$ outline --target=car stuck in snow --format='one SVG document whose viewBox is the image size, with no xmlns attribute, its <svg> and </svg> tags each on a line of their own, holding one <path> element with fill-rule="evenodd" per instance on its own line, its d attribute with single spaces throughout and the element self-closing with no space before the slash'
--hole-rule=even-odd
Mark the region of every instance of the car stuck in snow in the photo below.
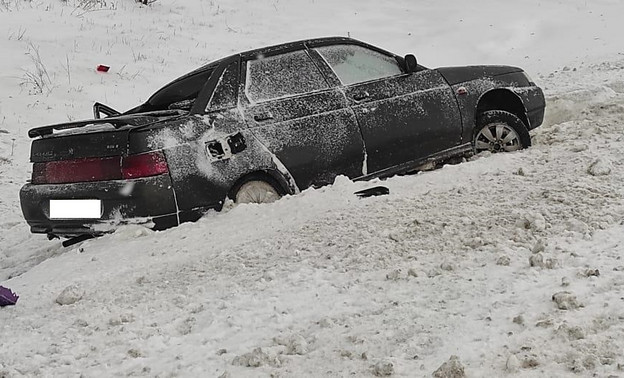
<svg viewBox="0 0 624 378">
<path fill-rule="evenodd" d="M 32 178 L 20 191 L 21 209 L 33 233 L 46 233 L 50 238 L 102 234 L 124 223 L 145 223 L 158 230 L 197 219 L 209 209 L 220 210 L 228 197 L 237 202 L 271 202 L 286 194 L 295 194 L 308 187 L 329 184 L 340 174 L 356 181 L 405 173 L 452 158 L 487 150 L 493 152 L 514 151 L 531 145 L 529 131 L 542 123 L 545 105 L 543 93 L 520 68 L 505 66 L 473 66 L 430 69 L 418 64 L 413 54 L 402 57 L 354 39 L 335 37 L 293 42 L 240 53 L 213 62 L 169 83 L 139 106 L 122 113 L 96 102 L 93 119 L 30 129 Z"/>
</svg>

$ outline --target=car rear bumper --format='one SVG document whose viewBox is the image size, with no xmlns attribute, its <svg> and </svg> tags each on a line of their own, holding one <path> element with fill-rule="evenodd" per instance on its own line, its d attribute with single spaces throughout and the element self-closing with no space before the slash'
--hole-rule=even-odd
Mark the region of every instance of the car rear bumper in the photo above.
<svg viewBox="0 0 624 378">
<path fill-rule="evenodd" d="M 20 192 L 20 200 L 23 214 L 33 233 L 45 233 L 50 235 L 68 237 L 83 235 L 97 235 L 112 231 L 117 226 L 130 223 L 145 224 L 156 229 L 162 229 L 177 225 L 179 221 L 174 192 L 169 174 L 130 180 L 119 180 L 62 184 L 43 184 L 39 185 L 27 184 L 23 186 Z M 96 199 L 101 201 L 101 217 L 94 219 L 50 219 L 50 201 L 58 199 Z"/>
</svg>

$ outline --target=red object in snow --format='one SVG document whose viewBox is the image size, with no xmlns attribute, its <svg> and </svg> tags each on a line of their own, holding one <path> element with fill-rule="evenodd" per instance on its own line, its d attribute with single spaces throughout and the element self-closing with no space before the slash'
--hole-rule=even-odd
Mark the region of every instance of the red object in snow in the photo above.
<svg viewBox="0 0 624 378">
<path fill-rule="evenodd" d="M 108 72 L 110 68 L 109 66 L 103 65 L 98 65 L 96 68 L 97 71 L 100 72 Z"/>
</svg>

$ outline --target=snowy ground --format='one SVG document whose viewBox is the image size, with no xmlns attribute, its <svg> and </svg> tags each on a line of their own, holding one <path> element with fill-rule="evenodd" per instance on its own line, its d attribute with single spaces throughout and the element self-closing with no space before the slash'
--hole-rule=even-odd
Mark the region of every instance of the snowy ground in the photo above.
<svg viewBox="0 0 624 378">
<path fill-rule="evenodd" d="M 624 131 L 624 48 L 622 43 L 624 4 L 617 0 L 580 1 L 448 1 L 443 5 L 411 0 L 397 1 L 379 6 L 380 2 L 307 0 L 287 1 L 159 1 L 145 8 L 129 0 L 109 1 L 104 8 L 84 9 L 90 1 L 0 0 L 0 283 L 21 295 L 17 306 L 0 308 L 0 377 L 43 376 L 215 376 L 236 377 L 277 376 L 429 376 L 454 354 L 458 357 L 468 377 L 624 376 Z M 534 146 L 526 151 L 496 156 L 480 156 L 468 162 L 417 175 L 385 179 L 391 195 L 358 200 L 352 192 L 380 183 L 354 183 L 340 177 L 334 185 L 283 199 L 271 205 L 243 205 L 161 233 L 128 226 L 114 234 L 68 248 L 28 231 L 19 210 L 18 189 L 29 177 L 27 129 L 38 125 L 89 117 L 93 100 L 128 109 L 170 80 L 206 62 L 238 50 L 300 38 L 347 34 L 400 53 L 415 52 L 423 65 L 434 66 L 475 63 L 512 64 L 525 68 L 548 93 L 548 111 L 546 123 L 533 133 Z M 97 63 L 112 66 L 108 75 L 94 72 Z"/>
</svg>

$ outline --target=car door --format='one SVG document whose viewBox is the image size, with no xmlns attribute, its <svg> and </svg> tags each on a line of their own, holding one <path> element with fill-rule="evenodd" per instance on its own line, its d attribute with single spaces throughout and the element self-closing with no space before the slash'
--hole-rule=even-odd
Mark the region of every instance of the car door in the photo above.
<svg viewBox="0 0 624 378">
<path fill-rule="evenodd" d="M 365 151 L 363 142 L 357 122 L 346 98 L 338 87 L 329 85 L 305 49 L 269 56 L 258 56 L 245 62 L 245 87 L 240 99 L 244 107 L 243 111 L 248 126 L 257 139 L 286 167 L 299 187 L 303 189 L 313 185 L 321 185 L 333 182 L 336 175 L 345 175 L 351 178 L 362 176 Z"/>
<path fill-rule="evenodd" d="M 461 120 L 457 102 L 451 89 L 442 76 L 434 70 L 425 69 L 412 73 L 404 74 L 395 57 L 358 45 L 342 44 L 338 45 L 321 46 L 315 49 L 324 59 L 344 86 L 344 91 L 360 125 L 368 156 L 368 169 L 370 173 L 376 172 L 429 157 L 437 153 L 459 145 L 461 140 Z"/>
</svg>

